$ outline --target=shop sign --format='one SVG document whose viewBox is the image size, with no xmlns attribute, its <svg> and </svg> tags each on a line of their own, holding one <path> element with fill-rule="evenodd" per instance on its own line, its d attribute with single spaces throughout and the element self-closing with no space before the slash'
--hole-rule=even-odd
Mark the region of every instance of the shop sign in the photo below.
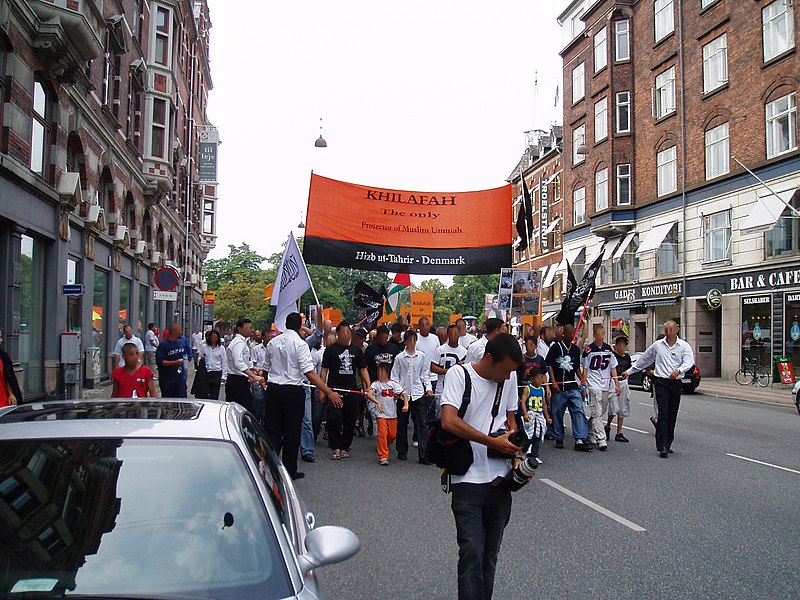
<svg viewBox="0 0 800 600">
<path fill-rule="evenodd" d="M 771 296 L 759 296 L 757 297 L 747 297 L 742 299 L 743 306 L 744 305 L 770 304 L 771 300 Z"/>
<path fill-rule="evenodd" d="M 675 282 L 671 283 L 634 286 L 628 288 L 613 290 L 600 290 L 595 294 L 594 303 L 600 303 L 619 302 L 632 303 L 652 300 L 673 299 L 682 295 L 682 282 Z"/>
<path fill-rule="evenodd" d="M 800 286 L 800 269 L 782 270 L 768 271 L 752 274 L 729 277 L 729 288 L 730 292 L 745 291 L 756 289 L 765 289 L 778 288 L 797 285 Z"/>
<path fill-rule="evenodd" d="M 706 295 L 706 301 L 709 308 L 713 310 L 719 309 L 723 303 L 723 296 L 721 291 L 717 288 L 711 288 Z"/>
</svg>

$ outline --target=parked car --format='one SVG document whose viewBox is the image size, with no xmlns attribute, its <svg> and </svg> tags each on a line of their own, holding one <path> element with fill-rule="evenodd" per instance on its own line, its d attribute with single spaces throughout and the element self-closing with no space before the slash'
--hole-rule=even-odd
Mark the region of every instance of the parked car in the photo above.
<svg viewBox="0 0 800 600">
<path fill-rule="evenodd" d="M 800 414 L 800 381 L 797 381 L 794 386 L 792 392 L 795 405 Z"/>
<path fill-rule="evenodd" d="M 694 393 L 701 382 L 701 371 L 695 364 L 689 369 L 682 381 L 682 393 Z M 631 385 L 640 386 L 645 392 L 650 392 L 652 385 L 652 380 L 650 376 L 645 373 L 645 371 L 640 371 L 630 376 L 629 380 Z M 632 364 L 635 364 L 642 353 L 638 352 L 631 355 Z"/>
<path fill-rule="evenodd" d="M 52 598 L 74 596 L 116 598 L 214 598 L 222 600 L 253 598 L 322 598 L 317 568 L 351 558 L 361 546 L 355 533 L 340 527 L 315 527 L 314 516 L 303 508 L 289 475 L 268 444 L 264 432 L 253 417 L 239 405 L 208 401 L 154 399 L 45 402 L 0 409 L 0 524 L 4 543 L 0 547 L 0 597 Z"/>
</svg>

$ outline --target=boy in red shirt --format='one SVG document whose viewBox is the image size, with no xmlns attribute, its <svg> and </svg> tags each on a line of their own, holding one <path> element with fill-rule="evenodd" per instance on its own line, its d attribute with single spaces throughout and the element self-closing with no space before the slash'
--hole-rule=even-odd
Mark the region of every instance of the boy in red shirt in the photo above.
<svg viewBox="0 0 800 600">
<path fill-rule="evenodd" d="M 117 368 L 112 372 L 113 386 L 112 398 L 134 398 L 157 397 L 154 380 L 154 373 L 149 367 L 139 364 L 138 350 L 134 343 L 125 343 L 122 349 L 122 355 L 125 365 Z"/>
</svg>

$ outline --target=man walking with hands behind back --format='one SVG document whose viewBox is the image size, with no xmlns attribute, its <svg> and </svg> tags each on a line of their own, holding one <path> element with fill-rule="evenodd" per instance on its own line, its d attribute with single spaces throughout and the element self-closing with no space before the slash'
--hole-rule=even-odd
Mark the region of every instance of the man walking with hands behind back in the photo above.
<svg viewBox="0 0 800 600">
<path fill-rule="evenodd" d="M 676 322 L 671 320 L 664 324 L 664 338 L 655 342 L 637 359 L 636 363 L 622 374 L 622 379 L 627 379 L 629 375 L 640 371 L 655 362 L 653 385 L 658 411 L 656 426 L 656 446 L 661 458 L 668 458 L 674 438 L 674 431 L 681 398 L 681 379 L 694 364 L 694 354 L 688 343 L 678 337 L 679 328 Z"/>
</svg>

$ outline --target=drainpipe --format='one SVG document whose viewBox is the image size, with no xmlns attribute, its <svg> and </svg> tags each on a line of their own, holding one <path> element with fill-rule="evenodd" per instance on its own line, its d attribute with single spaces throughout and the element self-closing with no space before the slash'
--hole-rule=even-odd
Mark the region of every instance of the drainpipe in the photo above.
<svg viewBox="0 0 800 600">
<path fill-rule="evenodd" d="M 686 164 L 686 115 L 685 102 L 686 98 L 685 87 L 684 38 L 683 21 L 683 0 L 678 0 L 678 31 L 681 90 L 681 115 L 680 119 L 681 135 L 681 189 L 683 234 L 681 238 L 682 292 L 681 305 L 682 337 L 686 340 L 688 331 L 688 321 L 687 280 L 686 271 L 687 267 L 686 246 L 686 227 L 687 211 L 686 178 L 687 169 Z"/>
<path fill-rule="evenodd" d="M 182 292 L 182 320 L 186 327 L 185 331 L 193 332 L 192 324 L 191 295 L 187 289 L 187 279 L 189 275 L 189 261 L 191 214 L 193 196 L 193 166 L 194 158 L 193 154 L 194 146 L 194 113 L 196 49 L 197 40 L 193 41 L 191 48 L 190 83 L 189 88 L 188 111 L 188 124 L 186 140 L 187 164 L 187 172 L 185 184 L 186 193 L 185 212 L 185 240 L 183 262 L 181 266 L 183 271 Z"/>
</svg>

